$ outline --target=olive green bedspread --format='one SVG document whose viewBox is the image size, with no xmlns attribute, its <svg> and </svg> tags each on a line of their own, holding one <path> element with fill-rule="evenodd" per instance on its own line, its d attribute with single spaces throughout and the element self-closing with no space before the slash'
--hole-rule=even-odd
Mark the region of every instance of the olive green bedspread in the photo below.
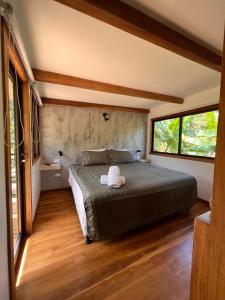
<svg viewBox="0 0 225 300">
<path fill-rule="evenodd" d="M 121 175 L 125 176 L 126 180 L 126 184 L 119 189 L 112 189 L 105 185 L 100 184 L 100 176 L 108 173 L 109 165 L 103 165 L 85 166 L 75 165 L 69 166 L 72 173 L 80 187 L 83 194 L 84 207 L 86 212 L 88 233 L 90 239 L 95 240 L 110 239 L 123 233 L 138 227 L 148 224 L 172 214 L 186 210 L 192 207 L 197 198 L 197 186 L 196 179 L 188 174 L 154 166 L 148 163 L 134 162 L 136 163 L 120 164 Z"/>
</svg>

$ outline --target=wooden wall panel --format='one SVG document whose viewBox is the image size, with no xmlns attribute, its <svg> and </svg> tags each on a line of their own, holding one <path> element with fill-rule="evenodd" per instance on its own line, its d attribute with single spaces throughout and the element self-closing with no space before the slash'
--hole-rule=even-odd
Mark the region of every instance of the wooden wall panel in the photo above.
<svg viewBox="0 0 225 300">
<path fill-rule="evenodd" d="M 190 300 L 225 300 L 225 186 L 224 182 L 225 166 L 225 137 L 224 133 L 225 123 L 225 61 L 223 61 L 220 101 L 219 106 L 219 119 L 217 145 L 216 154 L 214 178 L 213 197 L 211 218 L 211 222 L 206 229 L 202 221 L 198 221 L 195 226 L 193 259 L 192 270 L 191 287 Z M 225 54 L 225 42 L 224 44 L 224 56 Z"/>
</svg>

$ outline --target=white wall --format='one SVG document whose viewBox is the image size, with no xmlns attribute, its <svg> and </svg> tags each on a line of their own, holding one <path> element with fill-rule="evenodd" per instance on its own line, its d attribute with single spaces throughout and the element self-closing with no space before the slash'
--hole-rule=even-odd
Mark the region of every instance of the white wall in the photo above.
<svg viewBox="0 0 225 300">
<path fill-rule="evenodd" d="M 41 182 L 40 165 L 41 159 L 39 159 L 32 167 L 32 220 L 34 220 L 34 219 L 40 196 L 41 188 Z"/>
<path fill-rule="evenodd" d="M 5 172 L 4 149 L 3 129 L 4 121 L 3 112 L 2 89 L 2 75 L 0 71 L 0 133 L 0 190 L 0 299 L 5 300 L 9 300 L 9 293 L 8 270 L 8 262 L 7 239 L 7 228 L 6 207 L 6 201 L 5 178 Z M 0 61 L 0 70 L 2 69 L 1 60 Z M 0 48 L 0 58 L 1 56 L 1 46 Z"/>
<path fill-rule="evenodd" d="M 212 163 L 208 163 L 189 160 L 180 159 L 168 157 L 153 155 L 151 155 L 151 158 L 152 164 L 167 168 L 172 169 L 190 174 L 194 176 L 197 180 L 198 186 L 198 195 L 200 198 L 208 201 L 210 198 L 212 193 L 212 189 L 214 169 L 214 164 Z"/>
<path fill-rule="evenodd" d="M 151 158 L 152 164 L 176 170 L 185 172 L 190 174 L 196 177 L 198 184 L 198 196 L 203 199 L 209 201 L 212 192 L 213 180 L 214 168 L 214 164 L 205 162 L 201 162 L 163 156 L 151 155 L 150 154 L 146 157 Z M 209 105 L 215 104 L 219 102 L 219 87 L 216 87 L 207 91 L 187 97 L 182 105 L 167 103 L 169 104 L 163 104 L 152 109 L 151 110 L 149 115 L 147 143 L 147 153 L 151 152 L 150 151 L 150 128 L 151 124 L 150 120 L 153 118 L 167 115 L 192 109 L 203 107 Z"/>
</svg>

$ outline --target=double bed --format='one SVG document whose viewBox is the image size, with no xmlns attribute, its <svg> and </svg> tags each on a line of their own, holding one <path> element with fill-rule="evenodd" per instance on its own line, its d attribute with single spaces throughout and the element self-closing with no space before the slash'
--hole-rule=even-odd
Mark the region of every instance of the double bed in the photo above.
<svg viewBox="0 0 225 300">
<path fill-rule="evenodd" d="M 197 199 L 197 186 L 196 179 L 188 174 L 155 166 L 148 163 L 136 162 L 119 164 L 121 173 L 126 179 L 126 184 L 119 189 L 114 189 L 110 188 L 106 185 L 100 185 L 100 175 L 108 173 L 109 165 L 90 165 L 86 166 L 78 165 L 71 165 L 69 171 L 69 181 L 72 191 L 83 234 L 87 240 L 100 240 L 111 239 L 135 228 L 152 223 L 175 213 L 186 211 L 191 208 Z"/>
</svg>

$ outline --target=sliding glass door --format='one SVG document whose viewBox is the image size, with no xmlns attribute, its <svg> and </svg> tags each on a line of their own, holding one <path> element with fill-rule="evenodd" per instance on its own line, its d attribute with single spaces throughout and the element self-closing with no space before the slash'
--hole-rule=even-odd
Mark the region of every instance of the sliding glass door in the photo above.
<svg viewBox="0 0 225 300">
<path fill-rule="evenodd" d="M 8 102 L 8 113 L 9 131 L 8 144 L 10 155 L 10 169 L 9 171 L 11 187 L 11 199 L 8 200 L 11 201 L 11 206 L 12 222 L 14 255 L 15 261 L 16 262 L 17 257 L 23 235 L 23 208 L 22 193 L 23 187 L 22 183 L 23 179 L 23 168 L 22 164 L 23 146 L 23 134 L 21 108 L 20 98 L 19 83 L 16 72 L 10 72 L 8 78 L 8 89 L 9 93 Z"/>
</svg>

